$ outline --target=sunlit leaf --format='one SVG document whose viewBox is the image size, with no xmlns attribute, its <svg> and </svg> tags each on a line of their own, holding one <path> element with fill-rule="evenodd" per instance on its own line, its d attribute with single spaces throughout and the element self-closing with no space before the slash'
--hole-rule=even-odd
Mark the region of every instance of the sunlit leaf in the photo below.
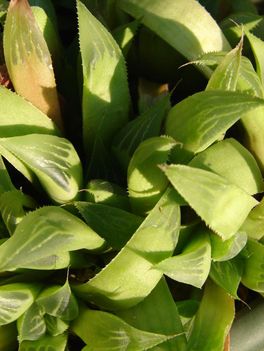
<svg viewBox="0 0 264 351">
<path fill-rule="evenodd" d="M 24 97 L 52 119 L 53 119 L 58 126 L 62 127 L 62 122 L 58 97 L 51 58 L 46 42 L 35 20 L 34 16 L 27 0 L 12 0 L 9 5 L 8 12 L 4 28 L 4 47 L 5 59 L 9 74 L 16 91 L 20 95 Z"/>
<path fill-rule="evenodd" d="M 100 249 L 104 245 L 104 240 L 100 237 L 81 220 L 59 207 L 49 206 L 51 207 L 44 207 L 28 214 L 18 225 L 12 237 L 0 246 L 0 271 L 10 270 L 14 270 L 18 268 L 30 268 L 33 263 L 48 258 L 53 258 L 48 269 L 56 269 L 56 264 L 57 256 L 68 252 L 85 248 L 92 250 Z"/>
<path fill-rule="evenodd" d="M 87 343 L 86 350 L 91 350 L 101 351 L 114 350 L 118 351 L 133 350 L 142 351 L 151 349 L 153 347 L 177 336 L 178 335 L 165 335 L 143 331 L 135 328 L 126 323 L 121 319 L 107 312 L 91 310 L 86 309 L 81 311 L 81 313 L 77 320 L 72 324 L 72 330 L 82 339 Z"/>
<path fill-rule="evenodd" d="M 264 200 L 262 200 L 257 206 L 253 208 L 246 219 L 241 228 L 241 231 L 244 231 L 250 238 L 258 240 L 262 238 L 264 235 Z"/>
<path fill-rule="evenodd" d="M 36 285 L 18 283 L 16 284 L 11 284 L 0 286 L 0 325 L 8 324 L 14 321 L 18 318 L 31 306 L 39 291 L 39 287 Z"/>
<path fill-rule="evenodd" d="M 234 319 L 234 301 L 224 290 L 216 285 L 212 282 L 208 281 L 205 288 L 204 294 L 197 313 L 193 323 L 191 332 L 188 340 L 187 349 L 189 351 L 223 351 L 225 340 Z"/>
<path fill-rule="evenodd" d="M 172 136 L 176 141 L 181 142 L 186 150 L 196 153 L 204 150 L 214 142 L 236 122 L 248 112 L 264 106 L 264 100 L 256 98 L 247 94 L 237 92 L 225 91 L 217 91 L 202 91 L 188 97 L 176 105 L 170 110 L 166 123 L 166 134 Z"/>
<path fill-rule="evenodd" d="M 47 335 L 40 339 L 36 341 L 24 341 L 20 344 L 19 349 L 19 351 L 33 351 L 31 350 L 38 351 L 65 351 L 66 349 L 67 340 L 67 336 L 68 335 L 64 334 L 63 335 L 55 336 L 49 336 Z"/>
<path fill-rule="evenodd" d="M 69 201 L 76 197 L 82 180 L 82 171 L 79 157 L 72 144 L 66 139 L 50 135 L 31 134 L 22 136 L 9 138 L 4 138 L 0 139 L 0 153 L 10 161 L 14 160 L 13 165 L 20 170 L 20 163 L 25 167 L 21 170 L 25 177 L 29 175 L 24 173 L 24 168 L 29 169 L 31 173 L 35 174 L 45 190 L 54 201 L 61 203 Z"/>
<path fill-rule="evenodd" d="M 225 240 L 235 235 L 245 220 L 251 209 L 259 203 L 240 188 L 230 183 L 222 177 L 209 171 L 204 170 L 183 165 L 171 165 L 161 167 L 174 187 L 205 222 L 211 228 L 215 231 Z"/>
<path fill-rule="evenodd" d="M 60 335 L 64 333 L 69 327 L 69 324 L 62 320 L 62 319 L 48 315 L 45 315 L 44 317 L 48 334 L 54 336 Z"/>
<path fill-rule="evenodd" d="M 160 271 L 151 268 L 163 259 L 171 256 L 177 242 L 179 232 L 180 214 L 179 207 L 174 190 L 168 189 L 128 242 L 112 261 L 92 279 L 84 284 L 72 287 L 77 294 L 87 301 L 92 301 L 99 305 L 112 309 L 128 308 L 142 301 L 153 289 L 159 281 L 162 275 Z"/>
<path fill-rule="evenodd" d="M 83 116 L 83 136 L 86 153 L 90 153 L 94 143 L 99 135 L 105 145 L 109 144 L 114 133 L 127 122 L 130 101 L 125 63 L 120 49 L 110 34 L 102 24 L 92 15 L 81 1 L 77 1 L 77 5 L 79 29 L 79 39 L 82 62 L 83 84 L 83 94 L 82 98 Z"/>
<path fill-rule="evenodd" d="M 249 32 L 246 32 L 246 36 L 249 41 L 250 44 L 255 58 L 257 72 L 262 82 L 263 85 L 264 83 L 264 57 L 263 53 L 264 47 L 264 43 L 261 39 L 257 37 L 253 34 Z"/>
<path fill-rule="evenodd" d="M 206 280 L 209 274 L 211 263 L 211 247 L 210 240 L 208 234 L 204 228 L 197 233 L 195 235 L 191 240 L 186 246 L 181 254 L 168 258 L 164 260 L 159 263 L 154 267 L 160 270 L 166 275 L 172 279 L 183 283 L 192 285 L 196 287 L 201 288 Z"/>
</svg>

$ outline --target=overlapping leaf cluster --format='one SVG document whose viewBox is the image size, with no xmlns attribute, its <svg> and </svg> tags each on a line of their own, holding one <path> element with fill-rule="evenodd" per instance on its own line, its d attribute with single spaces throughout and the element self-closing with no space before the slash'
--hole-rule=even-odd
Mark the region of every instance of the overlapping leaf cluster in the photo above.
<svg viewBox="0 0 264 351">
<path fill-rule="evenodd" d="M 264 149 L 264 38 L 263 19 L 250 1 L 226 1 L 224 11 L 222 1 L 166 0 L 86 0 L 68 1 L 0 0 L 0 22 L 2 26 L 0 57 L 0 281 L 0 351 L 62 350 L 177 351 L 228 351 L 239 348 L 239 337 L 232 338 L 232 325 L 237 323 L 235 313 L 242 302 L 250 303 L 255 293 L 264 295 L 264 204 L 263 195 Z M 263 347 L 263 338 L 254 338 L 247 349 L 253 351 Z"/>
</svg>

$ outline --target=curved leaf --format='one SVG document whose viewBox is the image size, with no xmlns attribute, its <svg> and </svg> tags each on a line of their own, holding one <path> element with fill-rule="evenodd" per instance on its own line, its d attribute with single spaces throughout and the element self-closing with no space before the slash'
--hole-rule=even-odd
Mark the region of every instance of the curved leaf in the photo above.
<svg viewBox="0 0 264 351">
<path fill-rule="evenodd" d="M 47 335 L 40 339 L 36 341 L 24 341 L 20 344 L 19 349 L 19 351 L 33 351 L 31 350 L 38 351 L 65 351 L 66 349 L 67 340 L 67 336 L 68 335 L 64 334 L 63 335 L 55 336 L 49 336 Z"/>
</svg>

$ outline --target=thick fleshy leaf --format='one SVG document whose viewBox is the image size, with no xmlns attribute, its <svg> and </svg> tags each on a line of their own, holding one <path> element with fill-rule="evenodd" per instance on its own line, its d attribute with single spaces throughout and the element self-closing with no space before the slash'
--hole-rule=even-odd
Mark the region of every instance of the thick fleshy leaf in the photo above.
<svg viewBox="0 0 264 351">
<path fill-rule="evenodd" d="M 192 285 L 198 288 L 201 288 L 206 280 L 209 274 L 211 263 L 211 246 L 209 236 L 206 229 L 202 228 L 197 234 L 196 232 L 194 236 L 186 246 L 181 254 L 168 258 L 164 260 L 159 263 L 154 267 L 160 270 L 166 275 L 172 279 L 183 283 Z"/>
<path fill-rule="evenodd" d="M 19 283 L 15 284 L 11 284 L 0 286 L 0 325 L 8 324 L 16 320 L 31 306 L 39 291 L 39 287 L 36 285 Z"/>
<path fill-rule="evenodd" d="M 47 333 L 50 335 L 55 336 L 63 334 L 69 327 L 69 324 L 61 319 L 57 317 L 55 317 L 48 315 L 46 315 L 44 316 L 47 330 Z"/>
<path fill-rule="evenodd" d="M 184 149 L 194 153 L 200 152 L 204 150 L 214 142 L 236 122 L 247 113 L 258 108 L 262 111 L 264 106 L 264 100 L 245 94 L 237 92 L 214 90 L 216 91 L 202 91 L 188 97 L 176 105 L 170 110 L 166 123 L 166 134 L 170 135 L 177 141 L 183 144 Z"/>
<path fill-rule="evenodd" d="M 67 202 L 75 198 L 77 194 L 82 181 L 82 170 L 79 157 L 72 144 L 66 139 L 50 135 L 31 134 L 17 137 L 5 138 L 0 139 L 0 152 L 6 158 L 28 178 L 28 170 L 36 176 L 46 191 L 53 200 L 60 203 Z"/>
<path fill-rule="evenodd" d="M 189 351 L 223 351 L 225 341 L 234 318 L 234 301 L 224 290 L 216 285 L 212 282 L 208 281 L 205 288 L 204 294 L 197 313 L 193 323 L 191 332 L 188 340 L 187 349 Z"/>
<path fill-rule="evenodd" d="M 118 5 L 125 11 L 136 18 L 141 19 L 144 25 L 148 27 L 188 59 L 192 60 L 198 57 L 205 52 L 228 50 L 230 46 L 216 23 L 206 10 L 197 2 L 193 0 L 165 0 L 161 2 L 158 0 L 121 0 Z M 195 17 L 191 16 L 195 12 Z"/>
<path fill-rule="evenodd" d="M 47 288 L 41 292 L 36 301 L 37 304 L 48 314 L 55 317 L 59 317 L 66 320 L 72 320 L 76 318 L 78 314 L 78 305 L 76 300 L 72 294 L 68 281 L 67 280 L 63 286 L 52 286 Z"/>
<path fill-rule="evenodd" d="M 121 249 L 125 245 L 132 235 L 137 229 L 143 220 L 141 217 L 137 216 L 132 213 L 116 208 L 108 206 L 101 204 L 95 204 L 87 202 L 74 202 L 75 206 L 81 214 L 85 221 L 89 226 L 91 228 L 103 238 L 104 238 L 111 247 L 115 249 Z"/>
<path fill-rule="evenodd" d="M 8 172 L 1 156 L 0 157 L 0 194 L 1 196 L 4 192 L 16 190 L 12 182 Z"/>
<path fill-rule="evenodd" d="M 46 326 L 43 312 L 36 303 L 33 303 L 27 311 L 19 318 L 17 323 L 19 335 L 18 334 L 18 339 L 20 343 L 24 340 L 37 340 L 43 336 L 45 336 L 44 335 L 46 331 Z"/>
<path fill-rule="evenodd" d="M 151 349 L 153 347 L 177 336 L 178 335 L 165 335 L 143 331 L 132 327 L 121 319 L 107 312 L 86 309 L 81 311 L 81 314 L 73 324 L 72 329 L 81 339 L 87 343 L 87 350 L 106 351 L 114 350 L 118 351 L 133 350 L 142 351 Z"/>
<path fill-rule="evenodd" d="M 264 235 L 264 198 L 257 206 L 252 209 L 242 226 L 240 230 L 245 232 L 250 238 L 258 240 L 261 239 Z"/>
<path fill-rule="evenodd" d="M 165 279 L 161 279 L 161 280 L 149 295 L 141 302 L 132 308 L 120 311 L 117 312 L 118 316 L 131 325 L 136 328 L 150 332 L 168 335 L 183 333 L 183 328 L 178 311 Z M 186 338 L 184 334 L 172 340 L 167 341 L 150 350 L 157 351 L 172 351 L 177 350 L 182 351 L 186 350 Z"/>
<path fill-rule="evenodd" d="M 11 0 L 4 28 L 4 49 L 5 59 L 9 74 L 16 91 L 20 95 L 24 97 L 52 119 L 53 119 L 58 126 L 62 127 L 62 123 L 59 103 L 52 63 L 50 54 L 44 38 L 35 20 L 34 16 L 27 0 Z"/>
<path fill-rule="evenodd" d="M 253 34 L 249 32 L 246 32 L 246 36 L 249 41 L 250 44 L 253 52 L 256 64 L 256 69 L 259 76 L 261 80 L 262 84 L 264 84 L 264 57 L 263 53 L 264 47 L 264 41 L 257 37 Z"/>
<path fill-rule="evenodd" d="M 22 191 L 16 190 L 11 191 L 7 191 L 0 196 L 0 211 L 4 222 L 11 236 L 12 235 L 16 227 L 25 215 L 26 213 L 25 208 L 32 209 L 36 206 L 35 201 L 29 196 L 22 193 Z"/>
<path fill-rule="evenodd" d="M 223 90 L 234 91 L 236 90 L 237 82 L 239 77 L 241 60 L 241 56 L 243 44 L 243 41 L 241 40 L 237 47 L 230 51 L 221 62 L 217 67 L 210 78 L 206 88 L 206 90 Z"/>
<path fill-rule="evenodd" d="M 168 161 L 170 152 L 176 143 L 172 138 L 163 136 L 158 137 L 154 137 L 146 140 L 141 143 L 136 150 L 129 164 L 127 174 L 129 195 L 131 206 L 133 211 L 141 215 L 146 213 L 153 208 L 161 196 L 161 195 L 166 189 L 168 185 L 168 181 L 162 172 L 158 167 L 159 164 L 165 163 Z"/>
<path fill-rule="evenodd" d="M 66 349 L 67 340 L 67 336 L 68 335 L 64 334 L 63 335 L 55 336 L 49 336 L 47 335 L 40 339 L 36 341 L 24 341 L 20 344 L 19 349 L 19 351 L 33 351 L 31 350 L 38 351 L 65 351 Z"/>
<path fill-rule="evenodd" d="M 109 309 L 115 309 L 128 308 L 140 302 L 150 293 L 160 280 L 162 274 L 159 270 L 152 269 L 154 265 L 171 255 L 176 245 L 178 238 L 180 222 L 180 215 L 179 206 L 177 202 L 177 195 L 174 190 L 169 188 L 125 246 L 109 264 L 93 278 L 85 284 L 71 287 L 85 300 L 94 302 Z"/>
<path fill-rule="evenodd" d="M 259 203 L 256 200 L 245 192 L 240 188 L 230 183 L 222 177 L 209 171 L 204 170 L 183 165 L 172 165 L 168 166 L 161 166 L 171 183 L 180 194 L 206 223 L 211 228 L 221 236 L 225 240 L 236 234 L 248 215 L 251 209 Z"/>
<path fill-rule="evenodd" d="M 82 62 L 83 84 L 83 95 L 82 99 L 83 115 L 83 137 L 86 153 L 90 154 L 98 135 L 99 135 L 103 143 L 108 146 L 114 133 L 127 122 L 130 102 L 125 63 L 120 49 L 110 34 L 106 29 L 88 10 L 82 2 L 78 0 L 77 5 L 79 29 L 79 38 Z"/>
<path fill-rule="evenodd" d="M 223 262 L 212 262 L 210 273 L 210 277 L 214 280 L 214 282 L 225 290 L 229 294 L 235 299 L 238 299 L 237 291 L 242 277 L 243 267 L 243 262 L 239 259 L 235 258 L 235 259 Z"/>
<path fill-rule="evenodd" d="M 169 109 L 169 96 L 165 96 L 156 102 L 154 105 L 144 112 L 138 117 L 134 119 L 122 128 L 120 132 L 115 136 L 113 144 L 113 150 L 119 161 L 123 165 L 124 169 L 126 169 L 133 154 L 141 142 L 149 138 L 154 137 L 160 135 L 161 127 L 163 120 L 167 113 Z"/>
<path fill-rule="evenodd" d="M 244 269 L 242 279 L 242 283 L 247 287 L 252 290 L 259 292 L 264 293 L 264 245 L 256 241 L 252 240 L 248 240 L 247 247 L 246 245 L 247 251 L 247 258 L 244 264 Z"/>
<path fill-rule="evenodd" d="M 88 202 L 98 203 L 118 208 L 125 210 L 129 210 L 130 208 L 129 200 L 127 192 L 122 188 L 118 185 L 105 180 L 95 179 L 88 182 L 84 194 L 84 200 Z"/>
<path fill-rule="evenodd" d="M 6 102 L 0 104 L 0 137 L 9 137 L 30 134 L 36 133 L 45 134 L 59 135 L 60 134 L 54 123 L 43 113 L 38 109 L 30 103 L 20 96 L 6 88 L 0 85 L 0 96 L 1 100 Z"/>
<path fill-rule="evenodd" d="M 195 167 L 211 171 L 220 175 L 232 183 L 241 188 L 246 192 L 252 195 L 263 191 L 264 185 L 260 170 L 256 161 L 249 151 L 233 138 L 229 138 L 214 144 L 193 158 L 189 164 L 191 167 Z"/>
<path fill-rule="evenodd" d="M 84 248 L 91 250 L 96 250 L 101 248 L 104 244 L 104 240 L 100 237 L 81 220 L 59 207 L 51 206 L 49 207 L 44 207 L 28 214 L 18 225 L 12 237 L 0 246 L 0 271 L 10 270 L 14 270 L 18 268 L 26 268 L 37 262 L 46 258 L 53 258 L 50 263 L 49 269 L 57 269 L 56 260 L 60 253 L 64 254 L 70 251 L 78 250 Z"/>
<path fill-rule="evenodd" d="M 216 262 L 219 262 L 226 261 L 230 260 L 239 254 L 239 253 L 245 246 L 247 242 L 247 234 L 241 228 L 240 231 L 233 236 L 229 239 L 224 241 L 222 238 L 217 235 L 213 233 L 210 234 L 211 245 L 212 251 L 212 260 Z"/>
<path fill-rule="evenodd" d="M 0 326 L 0 339 L 1 351 L 14 351 L 18 349 L 17 336 L 17 329 L 15 323 L 11 323 L 11 324 Z"/>
</svg>

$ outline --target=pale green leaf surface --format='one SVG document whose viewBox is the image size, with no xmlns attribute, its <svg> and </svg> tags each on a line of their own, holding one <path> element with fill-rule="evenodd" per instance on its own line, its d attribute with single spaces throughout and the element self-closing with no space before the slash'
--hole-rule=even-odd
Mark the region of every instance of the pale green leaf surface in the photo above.
<svg viewBox="0 0 264 351">
<path fill-rule="evenodd" d="M 246 232 L 241 229 L 239 231 L 239 232 L 234 235 L 229 239 L 224 241 L 222 238 L 217 235 L 213 233 L 210 234 L 211 245 L 212 251 L 212 260 L 218 262 L 226 261 L 230 260 L 239 254 L 244 247 L 245 247 L 248 238 Z"/>
<path fill-rule="evenodd" d="M 8 158 L 8 155 L 6 155 L 5 150 L 20 162 L 24 164 L 28 168 L 35 174 L 46 191 L 53 200 L 60 203 L 66 202 L 72 200 L 77 194 L 82 181 L 82 171 L 79 157 L 72 144 L 66 139 L 50 135 L 31 134 L 22 136 L 9 138 L 4 138 L 0 139 L 0 146 L 4 156 Z M 16 168 L 16 161 L 14 165 Z"/>
<path fill-rule="evenodd" d="M 68 281 L 67 280 L 63 286 L 52 286 L 47 288 L 41 292 L 36 301 L 37 304 L 48 314 L 55 317 L 58 317 L 69 320 L 72 320 L 76 318 L 78 314 L 78 306 L 77 302 L 72 294 Z"/>
<path fill-rule="evenodd" d="M 210 78 L 207 85 L 206 90 L 217 90 L 215 89 L 221 90 L 236 91 L 237 82 L 239 77 L 240 70 L 241 56 L 243 44 L 242 39 L 239 44 L 232 50 L 228 53 L 217 67 Z"/>
<path fill-rule="evenodd" d="M 54 336 L 60 335 L 64 333 L 69 328 L 69 324 L 59 318 L 48 315 L 45 315 L 44 317 L 48 334 Z"/>
<path fill-rule="evenodd" d="M 217 91 L 202 91 L 188 97 L 173 107 L 170 111 L 167 118 L 165 127 L 166 133 L 171 136 L 177 141 L 182 143 L 184 148 L 190 152 L 197 153 L 204 150 L 214 142 L 245 114 L 258 108 L 263 110 L 264 100 L 243 93 L 227 91 Z"/>
<path fill-rule="evenodd" d="M 104 143 L 108 146 L 114 133 L 127 122 L 130 102 L 125 63 L 120 49 L 110 34 L 102 24 L 92 15 L 81 1 L 77 0 L 77 6 L 79 29 L 79 38 L 82 62 L 83 76 L 83 132 L 84 144 L 86 152 L 90 153 L 98 134 Z"/>
<path fill-rule="evenodd" d="M 158 0 L 120 0 L 119 5 L 122 9 L 134 17 L 141 20 L 144 25 L 148 27 L 188 59 L 192 60 L 204 53 L 214 51 L 228 50 L 230 47 L 221 30 L 213 19 L 205 9 L 197 1 L 191 0 L 165 0 L 161 2 Z M 195 16 L 192 15 L 195 11 Z"/>
<path fill-rule="evenodd" d="M 114 38 L 120 47 L 122 51 L 124 56 L 127 56 L 128 53 L 134 38 L 138 30 L 140 23 L 140 21 L 136 20 L 129 23 L 127 23 L 115 29 L 114 28 L 113 34 L 112 32 Z"/>
<path fill-rule="evenodd" d="M 60 135 L 60 133 L 52 120 L 47 117 L 44 113 L 20 96 L 6 88 L 0 85 L 0 99 L 6 103 L 0 103 L 0 137 L 10 137 L 31 134 L 35 133 L 44 134 Z"/>
<path fill-rule="evenodd" d="M 106 351 L 110 350 L 121 351 L 141 351 L 148 350 L 155 346 L 164 342 L 165 341 L 177 336 L 178 335 L 165 335 L 143 331 L 135 328 L 131 326 L 118 317 L 106 312 L 85 309 L 87 310 L 82 310 L 78 318 L 74 322 L 71 329 L 83 340 L 87 343 L 86 349 L 92 351 Z"/>
<path fill-rule="evenodd" d="M 115 249 L 121 249 L 131 237 L 132 235 L 137 229 L 143 220 L 141 217 L 137 216 L 132 213 L 116 208 L 101 204 L 95 204 L 87 202 L 74 202 L 75 206 L 81 214 L 85 221 L 89 226 L 91 228 L 103 238 L 104 238 L 111 247 Z"/>
<path fill-rule="evenodd" d="M 140 144 L 134 153 L 130 161 L 127 172 L 128 189 L 131 206 L 134 212 L 142 215 L 146 213 L 154 207 L 161 195 L 166 189 L 168 185 L 168 181 L 162 172 L 158 167 L 159 164 L 165 163 L 168 161 L 170 152 L 176 143 L 172 138 L 164 136 L 148 138 Z"/>
<path fill-rule="evenodd" d="M 183 328 L 177 308 L 167 284 L 164 278 L 160 280 L 160 281 L 150 294 L 141 302 L 135 306 L 131 308 L 123 310 L 117 312 L 117 315 L 134 327 L 145 331 L 168 335 L 183 333 Z M 167 341 L 151 349 L 151 351 L 175 351 L 173 350 L 184 351 L 186 348 L 186 336 L 183 334 L 172 340 Z"/>
<path fill-rule="evenodd" d="M 214 144 L 194 157 L 189 164 L 189 166 L 203 169 L 211 171 L 220 175 L 226 179 L 231 183 L 242 189 L 251 195 L 258 193 L 263 191 L 264 185 L 260 170 L 256 161 L 250 152 L 238 142 L 234 138 L 229 138 Z"/>
<path fill-rule="evenodd" d="M 242 279 L 242 283 L 248 288 L 255 291 L 259 292 L 264 293 L 264 245 L 251 239 L 249 239 L 247 245 L 248 258 L 245 260 L 245 264 Z"/>
<path fill-rule="evenodd" d="M 235 259 L 222 262 L 212 262 L 210 273 L 210 278 L 214 280 L 214 282 L 225 290 L 229 294 L 235 299 L 239 299 L 237 292 L 242 276 L 243 268 L 243 264 L 240 259 Z"/>
<path fill-rule="evenodd" d="M 211 263 L 211 246 L 209 236 L 206 229 L 202 229 L 197 233 L 195 235 L 185 247 L 182 253 L 180 254 L 166 259 L 157 264 L 155 267 L 160 270 L 166 275 L 172 279 L 180 282 L 194 286 L 198 288 L 201 288 L 205 282 L 209 274 Z"/>
<path fill-rule="evenodd" d="M 91 250 L 96 250 L 101 248 L 104 244 L 104 240 L 100 237 L 81 220 L 59 207 L 52 206 L 48 207 L 44 207 L 28 214 L 18 225 L 12 237 L 0 246 L 0 271 L 11 270 L 19 268 L 27 268 L 28 264 L 31 267 L 32 262 L 47 258 L 54 255 L 54 265 L 53 269 L 56 269 L 56 257 L 65 252 L 77 250 L 84 248 Z"/>
<path fill-rule="evenodd" d="M 36 303 L 33 303 L 27 311 L 19 318 L 17 322 L 18 332 L 18 339 L 20 343 L 24 340 L 37 340 L 43 336 L 45 336 L 44 335 L 46 331 L 46 326 L 43 312 Z"/>
<path fill-rule="evenodd" d="M 247 40 L 248 39 L 253 52 L 256 64 L 256 70 L 263 85 L 264 83 L 264 56 L 263 52 L 264 48 L 264 43 L 261 39 L 257 37 L 253 34 L 248 31 L 246 33 Z"/>
<path fill-rule="evenodd" d="M 262 238 L 264 235 L 264 200 L 262 200 L 257 206 L 253 208 L 246 219 L 241 228 L 241 231 L 244 231 L 250 238 L 258 240 Z"/>
<path fill-rule="evenodd" d="M 84 284 L 72 287 L 76 293 L 81 296 L 84 300 L 94 302 L 109 309 L 119 309 L 128 308 L 140 302 L 150 293 L 160 280 L 162 273 L 152 268 L 156 264 L 167 257 L 171 256 L 177 242 L 178 238 L 180 222 L 180 214 L 179 207 L 174 190 L 169 188 L 164 194 L 129 241 L 111 262 L 91 280 Z"/>
<path fill-rule="evenodd" d="M 205 288 L 203 297 L 193 323 L 187 346 L 187 351 L 223 351 L 225 340 L 233 321 L 235 312 L 233 299 L 221 288 L 216 285 L 212 282 L 208 281 Z"/>
<path fill-rule="evenodd" d="M 0 325 L 8 324 L 14 321 L 22 315 L 33 303 L 36 296 L 39 291 L 39 287 L 37 285 L 33 285 L 21 283 L 12 284 L 4 285 L 0 287 Z"/>
<path fill-rule="evenodd" d="M 115 137 L 113 143 L 113 150 L 118 159 L 125 169 L 126 169 L 133 154 L 141 142 L 149 138 L 157 136 L 160 134 L 162 122 L 167 113 L 169 109 L 169 96 L 165 96 L 159 100 L 152 106 L 144 112 L 139 116 L 131 121 L 122 128 Z"/>
<path fill-rule="evenodd" d="M 235 235 L 245 220 L 252 208 L 258 204 L 256 200 L 241 189 L 230 183 L 225 179 L 218 175 L 208 171 L 183 165 L 171 165 L 161 167 L 171 183 L 180 194 L 206 223 L 210 228 L 216 232 L 225 240 Z"/>
<path fill-rule="evenodd" d="M 67 336 L 68 335 L 64 334 L 63 335 L 55 336 L 49 336 L 47 335 L 40 339 L 36 341 L 24 341 L 20 344 L 19 349 L 19 351 L 33 351 L 31 350 L 38 351 L 65 351 L 66 349 L 67 340 Z"/>
<path fill-rule="evenodd" d="M 32 198 L 18 190 L 14 190 L 10 191 L 7 191 L 0 196 L 0 209 L 1 215 L 6 226 L 11 236 L 12 235 L 17 225 L 22 219 L 26 213 L 25 208 L 33 208 L 37 205 Z"/>
</svg>

